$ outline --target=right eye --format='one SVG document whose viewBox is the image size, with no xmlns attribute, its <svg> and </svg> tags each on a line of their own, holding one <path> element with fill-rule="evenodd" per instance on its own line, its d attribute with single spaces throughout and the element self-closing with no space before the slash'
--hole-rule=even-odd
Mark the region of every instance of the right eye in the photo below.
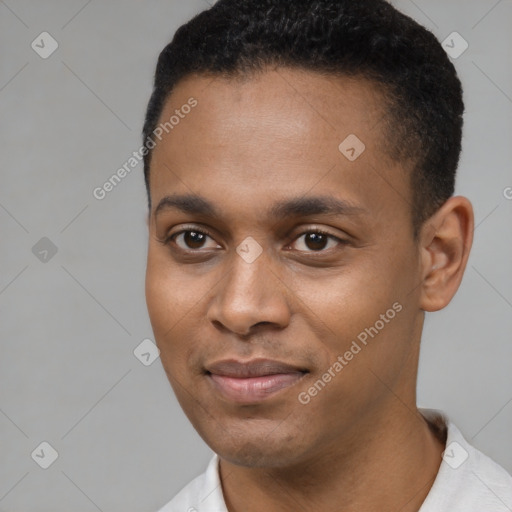
<svg viewBox="0 0 512 512">
<path fill-rule="evenodd" d="M 188 252 L 197 252 L 198 249 L 215 249 L 221 247 L 213 241 L 212 235 L 205 230 L 189 227 L 191 228 L 183 229 L 167 237 L 163 242 L 166 245 L 172 242 L 174 244 L 181 250 Z M 215 244 L 205 248 L 204 245 L 209 238 Z"/>
</svg>

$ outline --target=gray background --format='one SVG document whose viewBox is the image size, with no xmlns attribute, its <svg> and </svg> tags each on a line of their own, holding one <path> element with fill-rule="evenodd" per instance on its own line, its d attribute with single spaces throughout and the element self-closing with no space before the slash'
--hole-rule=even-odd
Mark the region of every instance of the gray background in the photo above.
<svg viewBox="0 0 512 512">
<path fill-rule="evenodd" d="M 1 153 L 0 224 L 1 233 L 0 314 L 2 353 L 0 360 L 0 511 L 154 511 L 168 501 L 177 491 L 203 469 L 212 453 L 187 422 L 175 399 L 158 358 L 151 366 L 144 366 L 132 353 L 141 341 L 152 336 L 143 294 L 147 236 L 145 221 L 146 207 L 141 163 L 101 202 L 91 195 L 141 146 L 140 132 L 157 56 L 179 25 L 207 6 L 204 0 L 56 1 L 0 0 L 0 85 Z M 512 264 L 512 201 L 504 197 L 512 184 L 512 101 L 511 42 L 512 1 L 399 0 L 394 4 L 433 31 L 441 41 L 457 30 L 470 46 L 455 62 L 465 88 L 466 122 L 457 192 L 473 200 L 476 216 L 475 242 L 463 284 L 457 296 L 444 311 L 427 316 L 419 374 L 419 406 L 444 409 L 472 443 L 512 472 Z M 58 452 L 59 458 L 45 471 L 30 456 L 42 441 L 48 441 Z M 42 31 L 48 31 L 60 45 L 48 59 L 42 59 L 30 46 Z M 57 253 L 41 262 L 31 249 L 44 236 L 57 247 Z"/>
</svg>

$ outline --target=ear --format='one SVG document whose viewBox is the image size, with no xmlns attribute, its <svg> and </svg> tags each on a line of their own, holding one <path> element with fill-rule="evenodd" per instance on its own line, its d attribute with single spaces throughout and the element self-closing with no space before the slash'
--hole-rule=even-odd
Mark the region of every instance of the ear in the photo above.
<svg viewBox="0 0 512 512">
<path fill-rule="evenodd" d="M 473 208 L 469 200 L 461 196 L 456 196 L 448 199 L 438 211 L 423 224 L 420 234 L 421 265 L 423 278 L 420 299 L 420 307 L 425 311 L 436 311 L 445 307 L 452 299 L 460 285 L 468 259 L 473 240 L 474 222 Z"/>
</svg>

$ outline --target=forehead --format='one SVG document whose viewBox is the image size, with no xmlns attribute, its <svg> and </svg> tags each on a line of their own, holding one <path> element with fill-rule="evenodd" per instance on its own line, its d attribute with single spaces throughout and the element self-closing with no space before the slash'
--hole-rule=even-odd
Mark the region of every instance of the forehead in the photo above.
<svg viewBox="0 0 512 512">
<path fill-rule="evenodd" d="M 408 195 L 408 182 L 399 166 L 387 158 L 383 148 L 386 142 L 382 130 L 384 116 L 383 97 L 374 84 L 362 79 L 326 76 L 299 70 L 280 69 L 258 73 L 247 77 L 228 78 L 201 76 L 191 76 L 179 83 L 168 100 L 160 118 L 161 124 L 179 114 L 179 122 L 163 135 L 153 152 L 150 183 L 153 210 L 164 196 L 174 193 L 193 193 L 222 202 L 224 209 L 257 206 L 262 210 L 264 202 L 276 197 L 304 195 L 311 191 L 315 195 L 333 195 L 352 204 L 360 204 L 376 211 L 382 210 L 389 203 Z M 198 104 L 191 110 L 181 108 L 192 99 Z"/>
<path fill-rule="evenodd" d="M 297 69 L 278 68 L 274 70 L 252 72 L 248 75 L 237 75 L 229 78 L 216 76 L 192 75 L 177 83 L 162 112 L 160 121 L 165 122 L 193 96 L 198 102 L 198 108 L 194 109 L 194 118 L 200 118 L 210 136 L 204 142 L 219 142 L 232 140 L 231 130 L 236 129 L 238 137 L 267 134 L 291 135 L 295 140 L 299 135 L 320 139 L 327 131 L 339 137 L 346 133 L 357 133 L 361 135 L 371 127 L 373 137 L 379 134 L 379 130 L 373 131 L 373 127 L 382 119 L 385 113 L 385 97 L 377 84 L 361 78 L 325 75 Z M 210 130 L 213 122 L 220 124 L 215 131 Z M 183 130 L 173 130 L 174 135 L 180 133 L 185 134 Z M 218 140 L 212 141 L 213 134 Z M 368 138 L 369 134 L 364 133 L 364 137 Z"/>
</svg>

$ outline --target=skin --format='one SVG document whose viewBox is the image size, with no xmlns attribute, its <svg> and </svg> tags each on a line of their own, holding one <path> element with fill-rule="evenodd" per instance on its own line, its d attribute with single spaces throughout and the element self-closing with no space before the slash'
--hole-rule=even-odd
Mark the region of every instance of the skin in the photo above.
<svg viewBox="0 0 512 512">
<path fill-rule="evenodd" d="M 452 197 L 423 225 L 417 240 L 413 240 L 410 177 L 407 165 L 388 158 L 383 127 L 384 102 L 377 88 L 362 79 L 325 77 L 311 72 L 280 68 L 262 72 L 244 79 L 191 76 L 178 83 L 160 118 L 166 120 L 193 96 L 199 103 L 155 148 L 151 162 L 150 191 L 152 206 L 148 219 L 149 235 L 146 293 L 149 314 L 164 369 L 186 415 L 207 444 L 219 455 L 224 497 L 230 512 L 309 510 L 340 511 L 417 511 L 428 493 L 439 468 L 443 447 L 416 409 L 416 378 L 424 311 L 437 311 L 448 304 L 461 282 L 472 241 L 473 210 L 465 197 Z M 221 359 L 249 360 L 258 357 L 274 359 L 309 370 L 300 381 L 260 403 L 242 406 L 221 396 L 205 376 L 205 366 Z M 345 215 L 299 215 L 276 219 L 267 219 L 267 210 L 276 202 L 304 196 L 331 196 L 358 206 L 361 211 Z M 306 406 L 297 399 L 300 392 L 306 391 L 350 348 L 352 341 L 398 301 L 402 309 Z M 172 194 L 198 194 L 220 210 L 220 219 L 167 208 L 154 215 L 160 200 Z M 352 163 L 337 148 L 349 134 L 355 134 L 367 147 Z M 249 235 L 262 247 L 262 255 L 249 264 L 235 250 Z M 164 244 L 161 240 L 186 229 L 206 229 L 211 235 L 201 241 L 182 235 Z M 346 241 L 342 244 L 329 237 L 323 247 L 307 239 L 316 228 Z"/>
</svg>

